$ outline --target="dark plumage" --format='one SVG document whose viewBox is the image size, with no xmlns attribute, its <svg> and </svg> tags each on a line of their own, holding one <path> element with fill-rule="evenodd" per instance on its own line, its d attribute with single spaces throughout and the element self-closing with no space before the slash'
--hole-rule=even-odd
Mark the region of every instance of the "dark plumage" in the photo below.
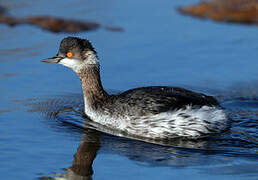
<svg viewBox="0 0 258 180">
<path fill-rule="evenodd" d="M 185 108 L 187 105 L 196 106 L 200 107 L 205 105 L 208 106 L 220 106 L 217 100 L 210 96 L 205 95 L 200 93 L 193 92 L 182 88 L 177 87 L 155 86 L 150 87 L 143 87 L 129 90 L 117 95 L 112 95 L 104 98 L 99 102 L 93 103 L 93 106 L 97 109 L 105 108 L 116 109 L 116 112 L 119 112 L 132 115 L 139 115 L 157 114 L 163 112 L 172 111 L 177 110 L 181 108 Z"/>
<path fill-rule="evenodd" d="M 62 40 L 59 48 L 59 52 L 63 54 L 65 54 L 69 51 L 76 49 L 78 49 L 80 51 L 85 51 L 89 50 L 94 52 L 95 54 L 96 52 L 89 40 L 77 38 L 75 37 L 67 37 Z"/>
</svg>

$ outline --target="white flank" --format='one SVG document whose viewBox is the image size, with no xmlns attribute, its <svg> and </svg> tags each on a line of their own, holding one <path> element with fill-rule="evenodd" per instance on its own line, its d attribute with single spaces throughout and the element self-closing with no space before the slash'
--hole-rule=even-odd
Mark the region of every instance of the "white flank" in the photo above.
<svg viewBox="0 0 258 180">
<path fill-rule="evenodd" d="M 228 119 L 226 115 L 223 110 L 213 107 L 204 106 L 200 108 L 193 108 L 189 106 L 184 109 L 180 109 L 176 111 L 166 112 L 160 113 L 155 115 L 143 116 L 142 117 L 126 116 L 120 117 L 115 119 L 104 112 L 97 113 L 93 111 L 89 108 L 85 106 L 85 112 L 92 120 L 104 125 L 117 129 L 125 131 L 131 134 L 149 138 L 170 138 L 179 136 L 183 137 L 196 138 L 204 136 L 213 133 L 219 133 L 223 131 L 227 128 L 228 124 Z"/>
</svg>

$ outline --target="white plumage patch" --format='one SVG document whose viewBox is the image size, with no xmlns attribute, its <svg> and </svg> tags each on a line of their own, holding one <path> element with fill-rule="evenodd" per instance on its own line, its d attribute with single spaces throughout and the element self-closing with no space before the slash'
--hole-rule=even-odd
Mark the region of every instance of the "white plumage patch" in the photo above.
<svg viewBox="0 0 258 180">
<path fill-rule="evenodd" d="M 106 114 L 104 113 L 106 112 L 98 112 L 94 111 L 89 107 L 85 105 L 85 113 L 90 119 L 103 125 L 108 126 L 115 129 L 123 130 L 127 127 L 127 123 L 130 122 L 130 118 L 127 116 L 125 116 L 117 118 L 111 118 L 113 117 Z"/>
<path fill-rule="evenodd" d="M 95 53 L 91 51 L 88 51 L 86 55 L 87 57 L 84 61 L 72 58 L 65 58 L 60 61 L 59 64 L 61 64 L 65 66 L 70 68 L 77 73 L 78 73 L 82 70 L 81 69 L 85 68 L 85 66 L 92 64 L 97 65 L 95 64 L 99 64 L 98 59 Z"/>
<path fill-rule="evenodd" d="M 197 138 L 209 135 L 209 134 L 220 133 L 226 129 L 228 125 L 228 119 L 226 115 L 223 110 L 213 107 L 204 106 L 200 108 L 194 108 L 189 106 L 184 109 L 180 109 L 175 111 L 159 113 L 160 114 L 145 116 L 138 117 L 132 116 L 125 116 L 117 118 L 114 118 L 102 112 L 98 113 L 94 112 L 89 109 L 85 109 L 85 112 L 92 120 L 115 129 L 125 131 L 130 134 L 150 138 L 160 138 L 162 139 L 167 138 L 180 137 Z"/>
<path fill-rule="evenodd" d="M 65 58 L 63 59 L 58 63 L 61 64 L 72 69 L 76 72 L 78 72 L 82 67 L 82 62 L 76 59 L 69 58 Z"/>
<path fill-rule="evenodd" d="M 219 133 L 223 131 L 227 128 L 228 123 L 227 122 L 228 120 L 226 115 L 222 109 L 217 109 L 216 107 L 212 107 L 204 106 L 200 108 L 193 108 L 189 106 L 184 109 L 180 109 L 176 111 L 170 112 L 166 112 L 155 115 L 150 116 L 140 117 L 139 119 L 135 119 L 136 122 L 134 126 L 128 127 L 132 133 L 138 133 L 147 129 L 144 134 L 148 137 L 159 138 L 169 138 L 178 136 L 196 138 L 204 136 L 210 134 L 215 133 Z"/>
</svg>

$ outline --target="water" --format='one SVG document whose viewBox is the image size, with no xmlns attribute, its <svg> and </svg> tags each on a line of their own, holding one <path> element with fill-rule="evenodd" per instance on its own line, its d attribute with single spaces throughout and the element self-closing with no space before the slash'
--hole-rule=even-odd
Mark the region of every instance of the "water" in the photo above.
<svg viewBox="0 0 258 180">
<path fill-rule="evenodd" d="M 71 0 L 63 2 L 55 0 L 51 1 L 12 1 L 2 1 L 1 5 L 8 7 L 10 14 L 22 17 L 32 15 L 51 15 L 89 20 L 100 22 L 104 26 L 124 27 L 125 32 L 112 32 L 102 28 L 96 31 L 79 33 L 75 35 L 90 39 L 95 46 L 100 58 L 102 71 L 101 72 L 104 87 L 112 93 L 140 86 L 157 85 L 166 85 L 181 86 L 216 96 L 232 117 L 232 128 L 229 132 L 220 136 L 194 141 L 188 141 L 176 140 L 168 143 L 160 142 L 146 142 L 130 139 L 130 137 L 118 137 L 119 133 L 95 126 L 71 109 L 80 110 L 82 103 L 80 82 L 76 75 L 69 70 L 61 66 L 40 63 L 40 60 L 56 54 L 60 40 L 69 34 L 54 34 L 32 26 L 25 25 L 12 28 L 0 24 L 0 90 L 1 94 L 0 113 L 0 169 L 1 179 L 43 179 L 68 176 L 79 179 L 115 179 L 242 179 L 257 179 L 258 175 L 257 151 L 258 125 L 258 94 L 257 27 L 218 23 L 182 16 L 176 11 L 176 7 L 196 2 L 195 0 L 179 1 L 164 0 L 160 1 L 112 0 L 107 1 Z M 94 172 L 92 176 L 91 167 Z"/>
</svg>

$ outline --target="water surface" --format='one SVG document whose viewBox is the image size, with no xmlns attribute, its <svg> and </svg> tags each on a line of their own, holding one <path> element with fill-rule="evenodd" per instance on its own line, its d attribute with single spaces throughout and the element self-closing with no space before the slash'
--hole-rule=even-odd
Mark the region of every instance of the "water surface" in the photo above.
<svg viewBox="0 0 258 180">
<path fill-rule="evenodd" d="M 182 86 L 194 90 L 216 96 L 232 117 L 232 128 L 228 133 L 218 136 L 200 140 L 190 141 L 175 140 L 168 144 L 138 141 L 129 137 L 118 137 L 116 132 L 97 127 L 82 116 L 70 109 L 80 110 L 83 104 L 79 79 L 71 70 L 60 66 L 40 63 L 40 60 L 56 54 L 60 40 L 69 34 L 54 34 L 32 26 L 25 25 L 11 28 L 5 25 L 0 24 L 0 90 L 1 94 L 0 113 L 0 171 L 2 179 L 39 179 L 69 176 L 75 178 L 94 179 L 252 179 L 257 179 L 258 173 L 257 153 L 258 125 L 258 60 L 257 27 L 217 23 L 181 16 L 176 9 L 179 5 L 192 4 L 196 0 L 178 1 L 164 0 L 160 1 L 112 0 L 106 1 L 102 0 L 92 1 L 87 0 L 51 1 L 12 1 L 1 1 L 3 6 L 7 7 L 10 14 L 22 17 L 33 15 L 52 15 L 83 20 L 90 20 L 99 22 L 104 26 L 116 26 L 124 28 L 125 32 L 111 32 L 103 28 L 96 31 L 79 33 L 75 36 L 91 39 L 99 55 L 102 69 L 101 73 L 104 87 L 111 93 L 118 92 L 139 86 L 160 85 Z"/>
</svg>

